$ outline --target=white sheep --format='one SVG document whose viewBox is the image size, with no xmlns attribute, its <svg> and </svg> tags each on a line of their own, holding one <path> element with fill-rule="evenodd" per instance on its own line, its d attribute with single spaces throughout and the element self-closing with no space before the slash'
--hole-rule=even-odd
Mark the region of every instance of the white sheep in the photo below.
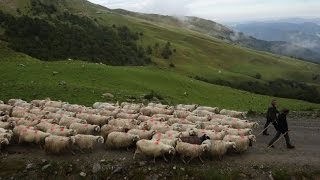
<svg viewBox="0 0 320 180">
<path fill-rule="evenodd" d="M 236 143 L 234 142 L 228 142 L 220 140 L 207 140 L 202 143 L 203 144 L 208 144 L 209 146 L 209 151 L 208 151 L 210 156 L 217 156 L 221 161 L 222 156 L 226 154 L 228 150 L 232 148 L 236 148 Z"/>
<path fill-rule="evenodd" d="M 117 118 L 126 119 L 137 119 L 140 114 L 141 113 L 137 114 L 129 114 L 122 112 L 118 113 L 116 116 Z"/>
<path fill-rule="evenodd" d="M 49 130 L 50 129 L 56 129 L 64 127 L 65 126 L 62 126 L 55 124 L 50 123 L 45 121 L 41 121 L 39 124 L 35 125 L 36 130 L 37 129 L 45 132 Z"/>
<path fill-rule="evenodd" d="M 230 128 L 226 129 L 227 134 L 231 135 L 235 135 L 242 136 L 251 135 L 252 133 L 252 129 L 247 128 L 243 129 L 239 129 Z"/>
<path fill-rule="evenodd" d="M 17 107 L 17 106 L 12 109 L 11 117 L 24 117 L 28 115 L 29 113 L 28 114 L 28 109 L 26 109 L 21 107 Z"/>
<path fill-rule="evenodd" d="M 152 136 L 157 132 L 153 130 L 144 130 L 136 129 L 132 129 L 127 132 L 127 133 L 135 135 L 138 135 L 140 139 L 145 139 L 149 140 L 153 137 Z"/>
<path fill-rule="evenodd" d="M 107 110 L 103 109 L 99 109 L 99 114 L 103 116 L 110 116 L 115 118 L 118 113 L 120 113 L 120 109 L 116 109 L 112 111 Z"/>
<path fill-rule="evenodd" d="M 70 129 L 74 129 L 79 134 L 90 135 L 94 135 L 100 132 L 100 126 L 96 125 L 87 124 L 77 123 L 72 123 L 69 127 Z"/>
<path fill-rule="evenodd" d="M 105 139 L 107 139 L 108 135 L 113 132 L 125 132 L 125 128 L 124 127 L 120 127 L 107 124 L 103 126 L 102 125 L 100 132 L 101 130 L 101 136 Z"/>
<path fill-rule="evenodd" d="M 67 137 L 60 136 L 51 135 L 45 138 L 45 146 L 44 146 L 46 154 L 47 153 L 51 153 L 58 154 L 66 151 L 70 151 L 72 154 L 76 154 L 72 151 L 73 146 L 75 142 L 75 136 Z"/>
<path fill-rule="evenodd" d="M 68 129 L 72 123 L 76 123 L 87 124 L 87 121 L 82 119 L 71 117 L 69 117 L 65 116 L 61 118 L 59 122 L 59 125 L 62 126 L 66 126 Z"/>
<path fill-rule="evenodd" d="M 209 150 L 209 145 L 207 144 L 203 144 L 199 145 L 186 143 L 179 141 L 178 141 L 176 146 L 175 148 L 178 153 L 179 153 L 180 157 L 185 164 L 186 162 L 183 157 L 190 157 L 190 160 L 188 161 L 187 162 L 188 163 L 193 159 L 197 157 L 199 158 L 202 163 L 204 163 L 205 162 L 201 159 L 201 155 L 205 153 L 205 152 Z"/>
<path fill-rule="evenodd" d="M 69 129 L 65 127 L 62 127 L 58 128 L 51 128 L 46 131 L 48 133 L 53 134 L 51 135 L 63 136 L 68 137 L 73 136 L 77 134 L 77 131 L 73 129 Z"/>
<path fill-rule="evenodd" d="M 139 140 L 139 136 L 126 133 L 120 132 L 113 132 L 108 135 L 108 136 L 105 144 L 109 147 L 114 148 L 127 148 L 127 149 L 132 146 L 135 142 Z"/>
<path fill-rule="evenodd" d="M 0 128 L 9 129 L 11 129 L 15 127 L 15 126 L 14 122 L 4 122 L 0 121 Z"/>
<path fill-rule="evenodd" d="M 143 104 L 137 104 L 125 103 L 121 103 L 121 107 L 124 109 L 128 109 L 133 110 L 139 112 L 140 110 L 143 106 Z"/>
<path fill-rule="evenodd" d="M 172 115 L 174 112 L 174 110 L 168 109 L 166 109 L 154 107 L 152 108 L 151 109 L 151 113 L 153 114 L 157 114 Z"/>
<path fill-rule="evenodd" d="M 171 125 L 176 123 L 183 124 L 194 124 L 194 123 L 182 118 L 169 118 L 168 122 L 167 120 L 168 124 L 172 124 Z"/>
<path fill-rule="evenodd" d="M 13 109 L 13 106 L 4 104 L 0 104 L 0 111 L 2 111 L 6 112 L 11 113 Z"/>
<path fill-rule="evenodd" d="M 150 121 L 148 120 L 159 121 L 163 121 L 161 122 L 165 121 L 165 119 L 160 117 L 160 118 L 151 117 L 143 115 L 139 115 L 137 119 L 138 120 L 142 121 L 140 122 Z"/>
<path fill-rule="evenodd" d="M 63 105 L 65 104 L 67 104 L 61 101 L 47 101 L 44 105 L 44 106 L 49 107 L 62 108 Z"/>
<path fill-rule="evenodd" d="M 93 104 L 93 108 L 96 109 L 107 109 L 112 111 L 117 108 L 115 106 L 115 105 L 110 103 L 96 102 Z"/>
<path fill-rule="evenodd" d="M 86 107 L 80 105 L 70 104 L 65 104 L 61 107 L 64 109 L 71 112 L 79 113 L 83 111 Z"/>
<path fill-rule="evenodd" d="M 240 118 L 245 118 L 247 113 L 245 112 L 240 112 L 231 110 L 223 109 L 220 111 L 221 116 L 222 115 L 226 115 L 231 117 Z"/>
<path fill-rule="evenodd" d="M 29 110 L 29 114 L 30 113 L 37 115 L 45 115 L 49 113 L 50 112 L 44 111 L 40 108 L 36 107 L 33 107 L 33 108 Z"/>
<path fill-rule="evenodd" d="M 223 140 L 224 141 L 231 142 L 235 142 L 236 144 L 235 150 L 240 153 L 246 151 L 248 148 L 248 146 L 251 146 L 251 143 L 256 141 L 256 137 L 254 135 L 244 136 L 230 135 L 226 135 Z"/>
<path fill-rule="evenodd" d="M 174 155 L 175 153 L 175 148 L 169 145 L 167 145 L 159 141 L 153 140 L 148 140 L 142 139 L 144 140 L 139 140 L 136 144 L 137 147 L 133 157 L 134 160 L 137 154 L 143 154 L 147 156 L 152 156 L 153 158 L 153 162 L 156 163 L 156 158 L 162 156 L 166 162 L 167 161 L 168 161 L 165 156 L 165 154 L 170 154 Z"/>
<path fill-rule="evenodd" d="M 8 115 L 3 115 L 5 116 L 0 116 L 0 121 L 3 122 L 7 122 L 10 118 L 10 116 Z"/>
<path fill-rule="evenodd" d="M 127 127 L 131 125 L 139 125 L 140 123 L 140 121 L 132 119 L 113 119 L 109 121 L 108 124 L 111 125 L 123 127 L 127 126 L 125 127 Z"/>
<path fill-rule="evenodd" d="M 211 116 L 209 115 L 204 116 L 206 117 L 200 117 L 192 115 L 190 115 L 186 117 L 186 121 L 187 120 L 194 123 L 197 122 L 207 122 L 211 120 Z"/>
<path fill-rule="evenodd" d="M 75 140 L 74 146 L 75 145 L 83 154 L 83 150 L 89 150 L 91 153 L 95 145 L 99 144 L 103 144 L 104 142 L 104 138 L 102 136 L 84 135 L 82 134 L 78 134 L 74 136 Z"/>
<path fill-rule="evenodd" d="M 60 110 L 60 108 L 50 107 L 45 107 L 44 106 L 43 111 L 48 112 L 55 113 Z"/>
<path fill-rule="evenodd" d="M 189 105 L 179 104 L 176 106 L 176 110 L 187 110 L 191 112 L 197 108 L 199 106 L 197 105 Z"/>
<path fill-rule="evenodd" d="M 169 105 L 158 104 L 154 103 L 150 103 L 146 106 L 151 107 L 155 107 L 164 109 L 168 109 L 169 107 Z"/>
<path fill-rule="evenodd" d="M 29 103 L 33 104 L 33 106 L 38 107 L 43 107 L 47 101 L 51 100 L 50 99 L 47 99 L 43 100 L 33 100 Z"/>
<path fill-rule="evenodd" d="M 197 129 L 201 128 L 200 124 L 183 124 L 175 123 L 171 125 L 174 126 L 179 126 L 180 127 L 180 131 L 185 131 L 190 128 L 194 128 Z"/>
<path fill-rule="evenodd" d="M 19 136 L 19 144 L 25 142 L 29 143 L 33 143 L 37 144 L 42 145 L 44 144 L 45 140 L 46 137 L 50 136 L 50 133 L 46 133 L 38 130 L 34 130 L 26 128 L 25 128 L 21 130 Z"/>
<path fill-rule="evenodd" d="M 191 112 L 190 111 L 180 110 L 175 110 L 173 114 L 176 118 L 181 118 L 185 119 L 187 116 L 191 114 Z"/>
<path fill-rule="evenodd" d="M 102 126 L 108 123 L 109 120 L 113 119 L 113 117 L 107 116 L 103 116 L 90 114 L 84 113 L 79 113 L 75 115 L 77 116 L 75 117 L 86 120 L 88 122 L 86 123 L 97 125 Z"/>
<path fill-rule="evenodd" d="M 231 121 L 230 125 L 232 128 L 241 129 L 249 128 L 250 129 L 256 128 L 260 125 L 256 122 L 252 122 L 238 121 Z"/>
<path fill-rule="evenodd" d="M 13 106 L 17 103 L 27 103 L 27 102 L 21 99 L 9 99 L 8 102 L 9 105 Z"/>
<path fill-rule="evenodd" d="M 155 140 L 168 139 L 172 140 L 180 137 L 180 133 L 177 134 L 175 133 L 170 134 L 170 133 L 165 134 L 157 132 L 158 133 L 156 133 L 152 136 L 152 140 Z"/>
<path fill-rule="evenodd" d="M 153 114 L 152 117 L 157 118 L 164 118 L 166 122 L 167 121 L 169 120 L 169 119 L 174 117 L 174 115 L 158 114 Z"/>
<path fill-rule="evenodd" d="M 218 114 L 220 111 L 218 107 L 213 107 L 203 106 L 199 106 L 199 108 L 198 106 L 196 110 L 203 110 L 208 111 L 212 113 Z"/>
<path fill-rule="evenodd" d="M 139 112 L 143 115 L 147 116 L 151 116 L 152 114 L 152 108 L 150 107 L 144 107 L 142 108 L 141 108 Z"/>
</svg>

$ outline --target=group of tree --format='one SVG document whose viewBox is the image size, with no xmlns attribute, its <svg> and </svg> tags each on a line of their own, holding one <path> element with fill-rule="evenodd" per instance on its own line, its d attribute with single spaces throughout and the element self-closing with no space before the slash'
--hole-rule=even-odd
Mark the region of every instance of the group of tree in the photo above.
<svg viewBox="0 0 320 180">
<path fill-rule="evenodd" d="M 61 60 L 70 58 L 94 62 L 100 62 L 112 65 L 142 65 L 151 63 L 151 58 L 147 54 L 145 49 L 138 42 L 141 33 L 137 33 L 124 26 L 100 26 L 94 21 L 88 18 L 75 15 L 65 12 L 53 17 L 49 16 L 45 19 L 36 18 L 32 18 L 28 16 L 21 16 L 15 17 L 0 11 L 0 26 L 6 31 L 0 39 L 7 41 L 10 48 L 42 60 Z M 47 6 L 34 3 L 37 8 L 37 13 L 41 12 L 39 9 Z M 54 5 L 46 8 L 54 10 Z"/>
</svg>

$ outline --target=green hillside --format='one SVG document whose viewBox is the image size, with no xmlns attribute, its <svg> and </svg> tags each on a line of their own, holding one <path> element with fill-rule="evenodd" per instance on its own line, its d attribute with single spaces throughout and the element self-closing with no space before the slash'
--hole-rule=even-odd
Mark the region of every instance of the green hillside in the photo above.
<svg viewBox="0 0 320 180">
<path fill-rule="evenodd" d="M 228 87 L 214 85 L 195 80 L 175 73 L 162 70 L 152 67 L 116 67 L 77 61 L 44 62 L 13 51 L 1 45 L 0 50 L 1 55 L 0 60 L 1 64 L 0 68 L 1 74 L 0 99 L 5 100 L 12 98 L 20 98 L 28 100 L 50 97 L 53 99 L 67 101 L 71 103 L 77 103 L 91 106 L 95 101 L 118 100 L 123 101 L 129 99 L 141 100 L 140 96 L 153 95 L 159 98 L 163 98 L 163 102 L 171 104 L 184 103 L 197 103 L 199 104 L 246 111 L 251 109 L 260 112 L 264 112 L 266 107 L 272 98 L 267 96 L 258 95 L 239 90 L 235 90 Z M 280 107 L 288 107 L 293 110 L 313 110 L 320 109 L 320 105 L 297 100 L 283 99 L 279 99 Z M 100 96 L 106 92 L 114 94 L 114 99 L 106 99 Z"/>
<path fill-rule="evenodd" d="M 309 101 L 320 102 L 320 95 L 319 91 L 320 83 L 320 65 L 315 64 L 264 52 L 257 51 L 226 43 L 221 40 L 193 31 L 163 23 L 159 23 L 120 14 L 115 11 L 93 4 L 83 0 L 61 0 L 57 1 L 39 0 L 14 0 L 10 1 L 0 1 L 0 9 L 17 17 L 24 15 L 35 17 L 48 21 L 61 13 L 66 12 L 82 17 L 88 18 L 99 26 L 112 27 L 126 26 L 130 28 L 132 32 L 142 32 L 143 36 L 139 39 L 137 43 L 147 49 L 149 45 L 152 49 L 152 63 L 143 69 L 162 72 L 166 76 L 170 74 L 188 79 L 200 83 L 196 79 L 214 84 L 220 84 L 257 93 L 264 94 L 301 99 L 305 99 Z M 34 14 L 35 10 L 31 8 L 34 1 L 43 3 L 46 8 L 53 6 L 57 10 L 49 15 L 45 13 L 38 13 Z M 168 59 L 164 59 L 161 54 L 163 48 L 168 41 L 171 45 L 170 50 L 175 51 Z M 130 69 L 139 71 L 142 67 L 127 67 Z M 190 99 L 190 102 L 199 102 L 196 100 Z M 59 62 L 52 62 L 58 66 Z M 65 68 L 61 64 L 61 68 Z M 250 106 L 242 106 L 247 108 Z"/>
</svg>

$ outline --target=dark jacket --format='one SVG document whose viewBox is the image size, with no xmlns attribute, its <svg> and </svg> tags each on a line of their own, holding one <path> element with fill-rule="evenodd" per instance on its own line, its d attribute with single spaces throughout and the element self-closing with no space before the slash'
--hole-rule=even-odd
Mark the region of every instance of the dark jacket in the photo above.
<svg viewBox="0 0 320 180">
<path fill-rule="evenodd" d="M 276 107 L 271 105 L 268 109 L 267 112 L 267 120 L 272 122 L 277 119 L 277 115 L 279 112 Z"/>
<path fill-rule="evenodd" d="M 288 131 L 288 127 L 286 115 L 284 113 L 280 113 L 277 119 L 277 123 L 278 129 L 276 129 L 282 133 L 284 133 Z"/>
</svg>

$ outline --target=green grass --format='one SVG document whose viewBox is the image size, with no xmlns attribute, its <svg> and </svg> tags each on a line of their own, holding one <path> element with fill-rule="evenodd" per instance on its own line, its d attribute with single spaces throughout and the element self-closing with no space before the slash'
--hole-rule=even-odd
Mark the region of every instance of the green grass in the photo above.
<svg viewBox="0 0 320 180">
<path fill-rule="evenodd" d="M 260 112 L 264 112 L 272 97 L 254 94 L 243 91 L 237 90 L 227 87 L 214 85 L 195 80 L 179 74 L 153 67 L 118 67 L 102 65 L 77 61 L 43 62 L 12 51 L 4 46 L 0 46 L 0 54 L 3 55 L 0 59 L 0 79 L 2 79 L 0 89 L 0 99 L 5 100 L 12 98 L 21 98 L 30 101 L 29 100 L 49 97 L 56 100 L 59 100 L 91 106 L 95 101 L 106 101 L 100 96 L 104 93 L 109 92 L 115 95 L 114 100 L 118 100 L 122 101 L 126 99 L 130 96 L 139 97 L 152 91 L 162 96 L 169 104 L 186 103 L 196 103 L 198 104 L 245 111 L 250 109 Z M 307 110 L 320 109 L 320 105 L 296 100 L 278 98 L 281 107 L 287 107 L 293 110 Z M 61 81 L 65 81 L 67 86 L 59 85 Z M 53 71 L 57 71 L 58 75 L 53 75 Z M 185 91 L 189 94 L 187 96 L 183 95 Z"/>
</svg>

